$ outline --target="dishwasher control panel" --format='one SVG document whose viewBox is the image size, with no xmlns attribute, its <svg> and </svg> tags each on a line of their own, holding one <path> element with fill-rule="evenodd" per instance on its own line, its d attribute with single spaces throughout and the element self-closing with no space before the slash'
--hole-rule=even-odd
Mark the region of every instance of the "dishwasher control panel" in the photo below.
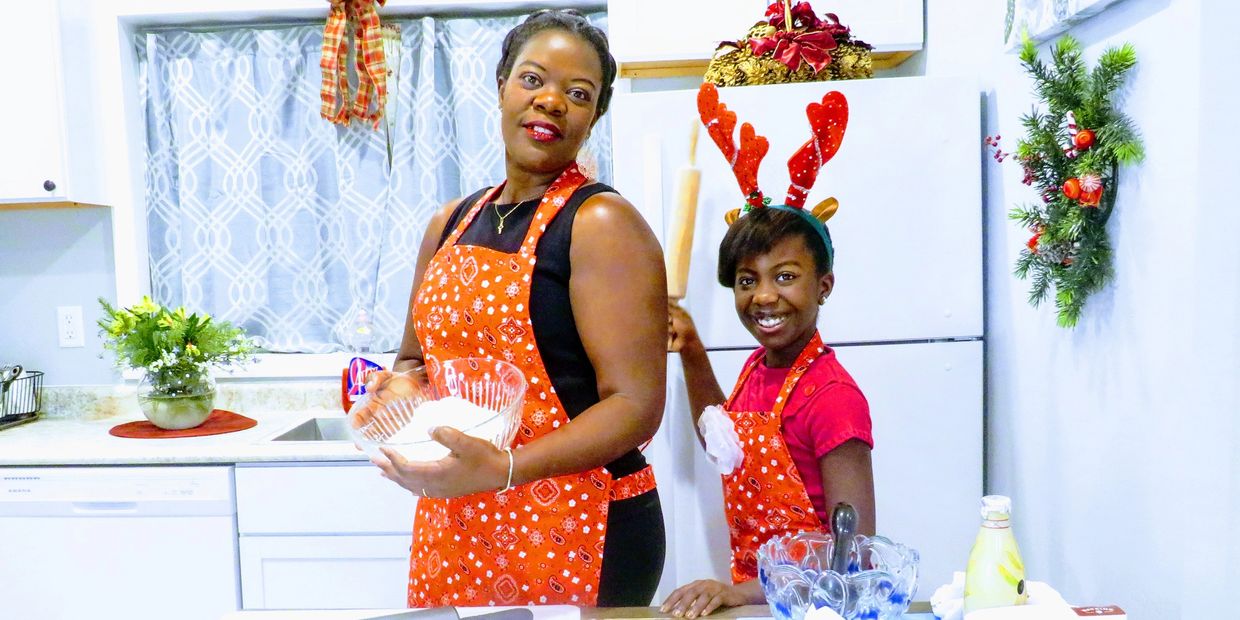
<svg viewBox="0 0 1240 620">
<path fill-rule="evenodd" d="M 232 466 L 176 467 L 118 467 L 0 468 L 0 516 L 16 516 L 36 513 L 51 516 L 57 514 L 71 515 L 89 513 L 95 514 L 198 515 L 227 515 L 235 513 Z"/>
</svg>

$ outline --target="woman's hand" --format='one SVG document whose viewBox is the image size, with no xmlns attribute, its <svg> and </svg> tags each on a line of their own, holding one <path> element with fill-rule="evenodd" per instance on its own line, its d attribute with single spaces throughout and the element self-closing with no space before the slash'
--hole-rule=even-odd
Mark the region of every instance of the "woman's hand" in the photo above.
<svg viewBox="0 0 1240 620">
<path fill-rule="evenodd" d="M 454 498 L 479 492 L 503 489 L 508 481 L 509 457 L 506 452 L 498 449 L 489 441 L 469 436 L 454 428 L 442 426 L 432 430 L 431 438 L 450 449 L 450 455 L 434 462 L 416 462 L 407 460 L 390 447 L 381 446 L 380 450 L 385 458 L 379 457 L 372 458 L 372 462 L 382 470 L 382 475 L 416 495 L 435 498 Z"/>
<path fill-rule="evenodd" d="M 690 314 L 669 297 L 668 304 L 668 352 L 680 353 L 686 345 L 701 344 L 695 326 Z"/>
<path fill-rule="evenodd" d="M 389 403 L 393 401 L 411 397 L 428 389 L 424 367 L 420 367 L 404 372 L 394 372 L 386 370 L 374 370 L 365 376 L 366 393 L 350 409 L 347 417 L 352 428 L 360 428 L 372 420 L 374 415 Z"/>
<path fill-rule="evenodd" d="M 731 607 L 764 602 L 760 589 L 756 588 L 757 581 L 753 580 L 735 586 L 714 580 L 698 580 L 677 589 L 667 598 L 660 608 L 661 613 L 671 613 L 674 617 L 691 619 L 709 614 L 720 607 Z M 758 596 L 755 601 L 754 596 L 755 589 Z"/>
</svg>

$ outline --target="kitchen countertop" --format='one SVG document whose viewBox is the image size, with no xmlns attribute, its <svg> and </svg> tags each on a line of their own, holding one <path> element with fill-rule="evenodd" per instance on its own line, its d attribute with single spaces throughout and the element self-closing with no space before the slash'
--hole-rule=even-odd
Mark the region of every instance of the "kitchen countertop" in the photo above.
<svg viewBox="0 0 1240 620">
<path fill-rule="evenodd" d="M 241 611 L 226 615 L 223 620 L 363 620 L 411 610 L 283 610 Z M 580 608 L 580 620 L 675 620 L 668 614 L 660 612 L 658 607 L 639 607 L 593 608 Z M 724 620 L 743 618 L 771 618 L 769 608 L 764 605 L 749 605 L 719 610 L 704 618 Z M 927 602 L 913 602 L 904 617 L 908 620 L 935 620 Z M 461 608 L 462 618 L 484 612 L 486 608 Z M 540 614 L 535 613 L 536 620 Z"/>
<path fill-rule="evenodd" d="M 33 422 L 0 431 L 0 466 L 225 464 L 252 462 L 367 460 L 364 454 L 348 441 L 270 442 L 270 438 L 311 417 L 341 417 L 342 413 L 338 410 L 267 411 L 237 411 L 258 421 L 257 426 L 243 431 L 202 437 L 159 439 L 135 439 L 114 437 L 107 431 L 119 424 L 144 419 L 139 412 L 73 417 L 43 417 Z"/>
</svg>

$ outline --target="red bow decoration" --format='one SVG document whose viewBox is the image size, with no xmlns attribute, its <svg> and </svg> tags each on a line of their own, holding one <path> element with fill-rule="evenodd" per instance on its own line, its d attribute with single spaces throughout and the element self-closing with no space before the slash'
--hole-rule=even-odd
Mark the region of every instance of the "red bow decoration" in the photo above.
<svg viewBox="0 0 1240 620">
<path fill-rule="evenodd" d="M 797 70 L 803 62 L 808 63 L 817 74 L 833 61 L 829 52 L 837 47 L 837 42 L 827 31 L 804 32 L 786 31 L 780 30 L 767 37 L 748 39 L 752 54 L 759 56 L 772 51 L 773 57 L 793 71 Z"/>
</svg>

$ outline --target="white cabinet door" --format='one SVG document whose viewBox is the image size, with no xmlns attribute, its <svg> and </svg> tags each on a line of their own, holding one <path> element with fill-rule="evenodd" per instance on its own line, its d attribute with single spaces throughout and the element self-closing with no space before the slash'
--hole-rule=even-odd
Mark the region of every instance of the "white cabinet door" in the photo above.
<svg viewBox="0 0 1240 620">
<path fill-rule="evenodd" d="M 829 226 L 836 250 L 835 289 L 823 309 L 823 336 L 829 342 L 900 341 L 981 336 L 982 332 L 982 217 L 979 144 L 980 112 L 978 88 L 967 79 L 899 78 L 720 89 L 721 101 L 771 143 L 758 175 L 761 188 L 774 202 L 783 202 L 789 182 L 786 161 L 811 135 L 804 108 L 832 89 L 844 93 L 849 103 L 849 124 L 840 150 L 821 172 L 806 205 L 834 196 L 841 203 Z M 696 89 L 617 95 L 613 109 L 614 186 L 636 204 L 660 238 L 670 226 L 666 214 L 674 213 L 677 169 L 688 162 L 689 125 L 697 119 Z M 732 292 L 715 281 L 719 244 L 726 231 L 723 215 L 744 201 L 727 163 L 704 131 L 698 143 L 697 163 L 702 175 L 686 303 L 708 348 L 752 347 L 755 343 L 736 318 Z"/>
<path fill-rule="evenodd" d="M 926 599 L 938 585 L 949 582 L 952 570 L 962 570 L 977 527 L 976 505 L 982 493 L 982 341 L 837 347 L 835 351 L 842 364 L 852 375 L 869 401 L 876 445 L 873 455 L 878 533 L 916 548 L 921 556 L 918 599 Z M 656 468 L 667 523 L 668 555 L 657 601 L 677 587 L 696 579 L 729 579 L 729 536 L 724 517 L 720 475 L 707 460 L 693 433 L 678 355 L 669 357 L 669 393 L 663 426 L 648 452 Z M 729 393 L 750 350 L 709 352 L 710 361 L 725 395 Z"/>
<path fill-rule="evenodd" d="M 0 203 L 21 203 L 65 200 L 68 181 L 64 176 L 65 159 L 58 17 L 58 2 L 40 1 L 21 6 L 20 26 L 10 27 L 0 39 L 0 57 L 5 58 L 5 94 L 0 100 L 0 146 Z"/>
<path fill-rule="evenodd" d="M 713 0 L 709 3 L 680 0 L 609 0 L 607 4 L 609 36 L 612 52 L 618 63 L 709 58 L 721 40 L 733 40 L 744 34 L 752 24 L 763 17 L 767 2 L 763 0 Z"/>
<path fill-rule="evenodd" d="M 244 536 L 239 540 L 242 578 L 242 601 L 244 609 L 322 609 L 405 608 L 411 535 L 362 536 L 343 535 L 339 536 Z"/>
<path fill-rule="evenodd" d="M 368 462 L 343 463 L 297 463 L 239 464 L 236 469 L 237 514 L 241 563 L 242 604 L 245 609 L 388 608 L 405 607 L 412 525 L 417 498 L 392 482 L 381 477 L 379 469 Z"/>
<path fill-rule="evenodd" d="M 609 32 L 613 55 L 620 64 L 662 61 L 680 61 L 710 58 L 720 41 L 738 39 L 755 23 L 763 20 L 768 0 L 714 0 L 707 2 L 680 0 L 610 0 L 608 4 Z M 820 16 L 829 11 L 836 14 L 844 25 L 849 26 L 855 36 L 875 46 L 876 52 L 920 50 L 923 42 L 923 4 L 921 0 L 833 0 L 830 4 L 818 3 L 815 7 Z"/>
</svg>

